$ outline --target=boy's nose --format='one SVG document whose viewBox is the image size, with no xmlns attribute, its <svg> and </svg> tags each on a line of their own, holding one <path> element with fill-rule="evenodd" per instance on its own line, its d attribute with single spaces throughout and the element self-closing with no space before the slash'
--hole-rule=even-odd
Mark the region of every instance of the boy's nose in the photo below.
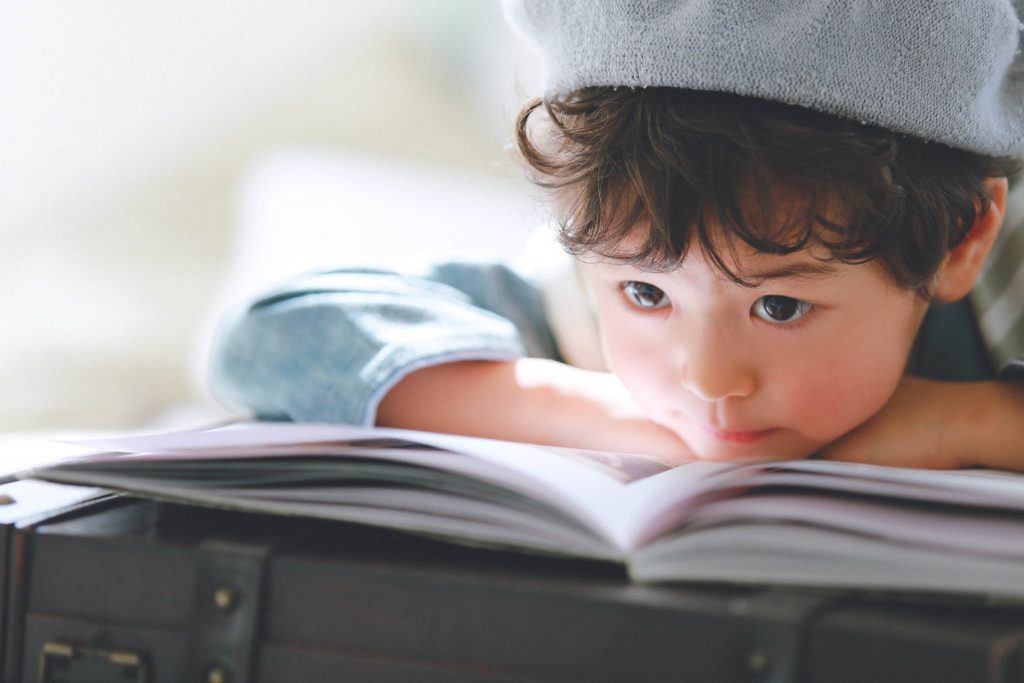
<svg viewBox="0 0 1024 683">
<path fill-rule="evenodd" d="M 704 401 L 714 401 L 732 397 L 744 397 L 752 394 L 756 387 L 756 377 L 747 355 L 732 348 L 714 335 L 706 335 L 700 339 L 693 339 L 687 346 L 686 356 L 683 362 L 681 381 L 684 387 Z"/>
</svg>

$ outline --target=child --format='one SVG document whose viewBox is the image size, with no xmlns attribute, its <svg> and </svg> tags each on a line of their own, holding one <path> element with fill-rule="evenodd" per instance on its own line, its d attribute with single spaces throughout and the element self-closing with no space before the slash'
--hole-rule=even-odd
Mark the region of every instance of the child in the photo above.
<svg viewBox="0 0 1024 683">
<path fill-rule="evenodd" d="M 1014 156 L 1024 151 L 1024 91 L 1017 52 L 1020 23 L 1008 0 L 980 0 L 955 7 L 926 0 L 891 3 L 809 2 L 755 3 L 744 0 L 589 3 L 525 0 L 507 3 L 508 15 L 541 49 L 549 91 L 520 114 L 516 140 L 538 183 L 552 190 L 559 219 L 558 240 L 576 258 L 560 277 L 540 276 L 504 263 L 460 262 L 425 264 L 398 271 L 357 267 L 303 277 L 257 301 L 227 324 L 214 353 L 212 384 L 220 397 L 263 418 L 375 424 L 578 447 L 645 452 L 678 460 L 825 457 L 921 467 L 990 466 L 1024 471 L 1024 387 L 1012 378 L 1024 370 L 1024 358 L 993 365 L 968 299 L 1001 227 Z M 601 349 L 587 341 L 592 312 Z"/>
</svg>

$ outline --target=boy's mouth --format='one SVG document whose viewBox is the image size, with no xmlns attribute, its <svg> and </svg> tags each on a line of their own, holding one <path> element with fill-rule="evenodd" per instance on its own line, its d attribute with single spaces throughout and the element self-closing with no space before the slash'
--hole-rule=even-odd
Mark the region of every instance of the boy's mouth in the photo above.
<svg viewBox="0 0 1024 683">
<path fill-rule="evenodd" d="M 706 423 L 701 423 L 701 427 L 708 433 L 717 439 L 720 440 L 738 444 L 747 444 L 756 442 L 774 433 L 778 429 L 750 430 L 735 430 L 725 429 Z"/>
</svg>

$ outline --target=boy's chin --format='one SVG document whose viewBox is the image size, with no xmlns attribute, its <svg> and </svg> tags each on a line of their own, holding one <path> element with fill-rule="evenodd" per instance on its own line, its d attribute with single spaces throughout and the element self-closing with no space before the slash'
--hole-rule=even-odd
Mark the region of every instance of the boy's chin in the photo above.
<svg viewBox="0 0 1024 683">
<path fill-rule="evenodd" d="M 688 439 L 695 459 L 712 462 L 744 462 L 798 460 L 812 457 L 822 445 L 802 439 L 795 439 L 779 430 L 780 433 L 766 434 L 759 438 L 743 442 L 736 442 L 725 439 L 703 436 L 699 439 Z"/>
</svg>

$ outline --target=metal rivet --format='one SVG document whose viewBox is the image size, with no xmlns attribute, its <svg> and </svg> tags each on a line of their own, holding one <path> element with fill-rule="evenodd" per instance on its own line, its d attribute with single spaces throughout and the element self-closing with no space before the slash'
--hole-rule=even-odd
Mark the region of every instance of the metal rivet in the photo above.
<svg viewBox="0 0 1024 683">
<path fill-rule="evenodd" d="M 237 602 L 238 596 L 234 588 L 225 586 L 217 588 L 213 594 L 213 598 L 215 606 L 222 610 L 228 610 L 234 607 Z"/>
<path fill-rule="evenodd" d="M 207 670 L 207 683 L 230 683 L 230 673 L 222 666 L 216 665 Z"/>
</svg>

